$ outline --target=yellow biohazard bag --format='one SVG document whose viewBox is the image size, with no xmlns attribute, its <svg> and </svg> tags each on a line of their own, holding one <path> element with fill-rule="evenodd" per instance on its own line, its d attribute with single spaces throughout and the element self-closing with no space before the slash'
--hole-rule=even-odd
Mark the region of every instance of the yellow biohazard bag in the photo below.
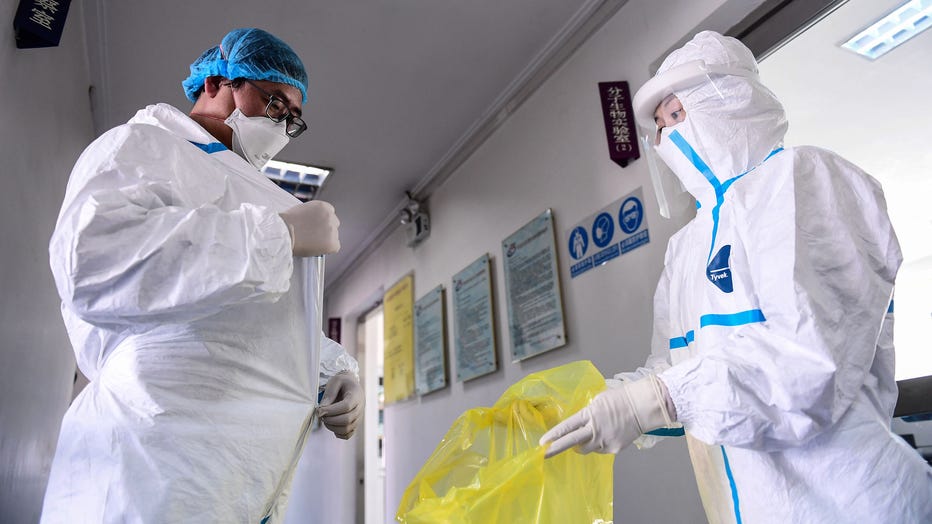
<svg viewBox="0 0 932 524">
<path fill-rule="evenodd" d="M 491 408 L 470 409 L 458 418 L 405 491 L 396 515 L 396 521 L 407 524 L 471 523 L 479 524 L 500 523 L 611 523 L 613 516 L 613 455 L 594 454 L 584 455 L 570 451 L 545 460 L 543 447 L 537 441 L 549 428 L 588 404 L 591 398 L 606 388 L 604 379 L 590 361 L 580 361 L 532 374 L 510 387 Z"/>
</svg>

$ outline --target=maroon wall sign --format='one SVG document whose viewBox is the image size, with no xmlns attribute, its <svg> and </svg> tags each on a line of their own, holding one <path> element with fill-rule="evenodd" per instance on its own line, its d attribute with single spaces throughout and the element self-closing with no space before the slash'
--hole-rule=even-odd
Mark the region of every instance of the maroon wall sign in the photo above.
<svg viewBox="0 0 932 524">
<path fill-rule="evenodd" d="M 338 343 L 342 342 L 341 341 L 341 318 L 328 318 L 328 338 Z"/>
<path fill-rule="evenodd" d="M 610 158 L 622 167 L 626 167 L 629 161 L 639 159 L 639 150 L 629 87 L 627 81 L 618 81 L 614 82 L 602 82 L 598 83 L 610 155 Z"/>
</svg>

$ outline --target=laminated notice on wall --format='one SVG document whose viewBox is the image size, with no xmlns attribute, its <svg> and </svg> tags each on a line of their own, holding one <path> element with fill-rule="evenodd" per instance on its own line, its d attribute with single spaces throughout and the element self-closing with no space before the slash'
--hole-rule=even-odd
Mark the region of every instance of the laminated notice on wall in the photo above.
<svg viewBox="0 0 932 524">
<path fill-rule="evenodd" d="M 386 292 L 383 299 L 384 309 L 384 391 L 386 404 L 406 399 L 414 395 L 413 327 L 413 276 L 408 274 Z"/>
<path fill-rule="evenodd" d="M 453 276 L 453 305 L 454 337 L 456 357 L 456 374 L 458 380 L 464 381 L 496 371 L 498 366 L 495 336 L 494 310 L 492 296 L 491 269 L 491 258 L 487 253 Z"/>
<path fill-rule="evenodd" d="M 447 385 L 446 361 L 445 296 L 443 286 L 438 286 L 422 297 L 415 303 L 415 362 L 416 378 L 415 385 L 417 394 L 422 395 L 441 389 Z"/>
<path fill-rule="evenodd" d="M 513 360 L 517 361 L 566 345 L 566 337 L 552 212 L 549 208 L 504 240 L 502 246 L 508 304 L 509 324 Z"/>
</svg>

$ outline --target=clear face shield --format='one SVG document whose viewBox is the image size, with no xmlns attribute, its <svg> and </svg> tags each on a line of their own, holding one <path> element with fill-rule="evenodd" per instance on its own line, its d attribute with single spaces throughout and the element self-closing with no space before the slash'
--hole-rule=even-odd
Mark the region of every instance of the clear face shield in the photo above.
<svg viewBox="0 0 932 524">
<path fill-rule="evenodd" d="M 663 159 L 656 149 L 662 144 L 667 147 L 672 128 L 688 119 L 688 113 L 680 97 L 709 86 L 716 91 L 714 78 L 722 75 L 737 74 L 743 76 L 750 75 L 748 71 L 708 65 L 699 59 L 675 67 L 657 75 L 644 84 L 634 96 L 633 103 L 642 151 L 646 158 L 660 214 L 665 218 L 682 214 L 695 206 L 695 201 L 674 171 Z"/>
<path fill-rule="evenodd" d="M 646 158 L 649 169 L 652 185 L 656 198 L 660 215 L 668 219 L 684 210 L 689 206 L 692 199 L 679 179 L 670 168 L 657 153 L 655 147 L 660 143 L 662 126 L 651 121 L 645 125 L 638 118 L 638 134 L 641 145 L 641 149 Z M 680 101 L 671 93 L 667 99 L 668 103 L 681 107 Z M 681 108 L 678 113 L 685 117 L 685 113 Z"/>
</svg>

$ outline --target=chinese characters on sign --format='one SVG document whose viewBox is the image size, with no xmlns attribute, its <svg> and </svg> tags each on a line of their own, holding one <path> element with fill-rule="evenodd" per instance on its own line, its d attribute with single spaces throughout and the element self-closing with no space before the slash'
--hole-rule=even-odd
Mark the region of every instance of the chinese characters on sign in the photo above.
<svg viewBox="0 0 932 524">
<path fill-rule="evenodd" d="M 70 4 L 70 0 L 20 0 L 14 20 L 14 26 L 17 48 L 25 48 L 51 47 L 59 45 Z"/>
<path fill-rule="evenodd" d="M 616 82 L 602 82 L 598 83 L 610 155 L 611 159 L 622 167 L 626 167 L 629 161 L 639 158 L 639 150 L 628 83 L 624 81 Z"/>
<path fill-rule="evenodd" d="M 388 404 L 407 399 L 414 394 L 413 317 L 414 302 L 413 295 L 413 276 L 408 274 L 384 294 L 384 381 L 385 403 Z"/>
<path fill-rule="evenodd" d="M 502 244 L 513 360 L 517 361 L 565 345 L 566 341 L 560 284 L 557 261 L 552 211 L 550 208 L 504 240 Z"/>
<path fill-rule="evenodd" d="M 447 385 L 446 362 L 445 304 L 444 290 L 442 286 L 438 286 L 415 302 L 415 386 L 417 394 L 422 395 L 442 388 Z"/>
<path fill-rule="evenodd" d="M 494 318 L 491 277 L 491 257 L 485 254 L 465 268 L 453 276 L 453 305 L 454 335 L 457 371 L 457 381 L 464 381 L 496 371 L 498 367 L 495 341 Z"/>
<path fill-rule="evenodd" d="M 643 202 L 643 191 L 640 187 L 579 222 L 565 233 L 564 244 L 570 265 L 570 278 L 575 278 L 592 269 L 599 267 L 648 243 L 650 239 Z"/>
</svg>

